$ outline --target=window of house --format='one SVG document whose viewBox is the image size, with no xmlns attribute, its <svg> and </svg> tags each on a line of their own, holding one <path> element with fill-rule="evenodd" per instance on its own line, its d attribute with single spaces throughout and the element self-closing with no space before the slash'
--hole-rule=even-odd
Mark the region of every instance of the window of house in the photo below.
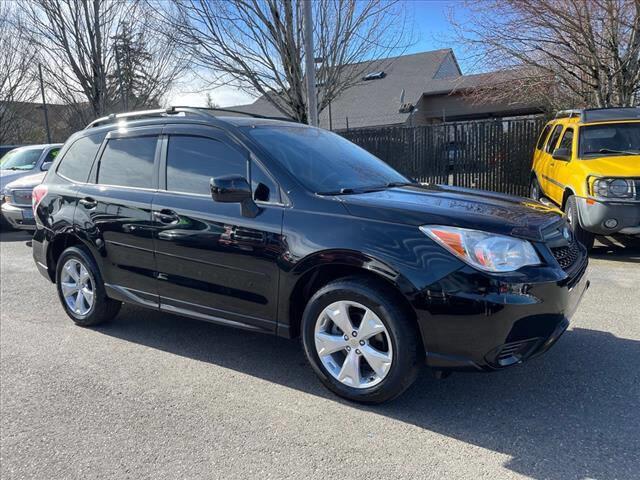
<svg viewBox="0 0 640 480">
<path fill-rule="evenodd" d="M 154 184 L 154 162 L 157 140 L 157 136 L 145 136 L 143 137 L 129 137 L 109 139 L 101 158 L 99 168 L 97 181 L 101 184 L 141 188 L 152 188 Z"/>
<path fill-rule="evenodd" d="M 181 192 L 210 195 L 210 178 L 228 175 L 236 175 L 247 176 L 247 156 L 236 149 L 220 141 L 210 138 L 190 136 L 175 136 L 169 138 L 167 157 L 167 190 Z"/>
</svg>

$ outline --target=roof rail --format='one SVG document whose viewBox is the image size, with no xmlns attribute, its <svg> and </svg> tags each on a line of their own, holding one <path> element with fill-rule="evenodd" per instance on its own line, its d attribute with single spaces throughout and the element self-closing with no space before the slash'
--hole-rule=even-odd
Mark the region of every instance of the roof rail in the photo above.
<svg viewBox="0 0 640 480">
<path fill-rule="evenodd" d="M 218 117 L 210 112 L 217 111 L 232 113 L 250 116 L 255 118 L 294 121 L 292 119 L 284 117 L 277 117 L 265 116 L 237 110 L 221 108 L 195 107 L 185 106 L 172 106 L 162 109 L 145 110 L 113 114 L 97 119 L 88 124 L 84 129 L 88 129 L 103 125 L 114 123 L 119 120 L 144 118 L 151 117 L 163 117 L 169 115 L 175 115 L 181 113 L 189 113 L 212 120 Z"/>
<path fill-rule="evenodd" d="M 557 112 L 555 116 L 556 119 L 561 118 L 567 118 L 578 117 L 582 115 L 582 110 L 580 109 L 568 109 L 566 110 L 562 110 Z"/>
</svg>

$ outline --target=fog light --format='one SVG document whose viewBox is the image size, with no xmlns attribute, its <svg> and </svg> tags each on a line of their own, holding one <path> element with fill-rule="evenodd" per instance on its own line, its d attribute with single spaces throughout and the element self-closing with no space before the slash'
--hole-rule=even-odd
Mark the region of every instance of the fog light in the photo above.
<svg viewBox="0 0 640 480">
<path fill-rule="evenodd" d="M 609 229 L 613 229 L 614 228 L 618 225 L 618 221 L 615 219 L 608 219 L 604 222 L 604 226 Z"/>
</svg>

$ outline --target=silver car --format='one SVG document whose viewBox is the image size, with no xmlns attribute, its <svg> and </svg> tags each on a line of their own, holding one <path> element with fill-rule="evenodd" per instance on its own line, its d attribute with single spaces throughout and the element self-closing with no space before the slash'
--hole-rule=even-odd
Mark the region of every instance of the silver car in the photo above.
<svg viewBox="0 0 640 480">
<path fill-rule="evenodd" d="M 41 182 L 45 173 L 52 163 L 63 144 L 45 144 L 43 145 L 34 145 L 16 148 L 4 155 L 0 161 L 0 184 L 1 218 L 3 226 L 7 223 L 15 228 L 33 228 L 33 219 L 31 215 L 31 189 Z M 23 184 L 11 185 L 16 181 L 23 178 L 32 177 Z M 24 209 L 28 200 L 28 211 Z M 11 189 L 12 194 L 8 191 L 10 184 Z"/>
</svg>

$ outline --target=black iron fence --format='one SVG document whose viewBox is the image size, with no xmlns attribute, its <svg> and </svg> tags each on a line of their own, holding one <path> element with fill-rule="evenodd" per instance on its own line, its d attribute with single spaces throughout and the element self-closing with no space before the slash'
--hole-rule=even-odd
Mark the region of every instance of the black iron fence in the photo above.
<svg viewBox="0 0 640 480">
<path fill-rule="evenodd" d="M 489 190 L 517 195 L 527 195 L 532 158 L 535 144 L 545 122 L 543 117 L 507 120 L 496 119 L 411 127 L 386 127 L 367 129 L 358 129 L 338 132 L 346 138 L 359 145 L 388 163 L 401 172 L 420 181 Z"/>
</svg>

